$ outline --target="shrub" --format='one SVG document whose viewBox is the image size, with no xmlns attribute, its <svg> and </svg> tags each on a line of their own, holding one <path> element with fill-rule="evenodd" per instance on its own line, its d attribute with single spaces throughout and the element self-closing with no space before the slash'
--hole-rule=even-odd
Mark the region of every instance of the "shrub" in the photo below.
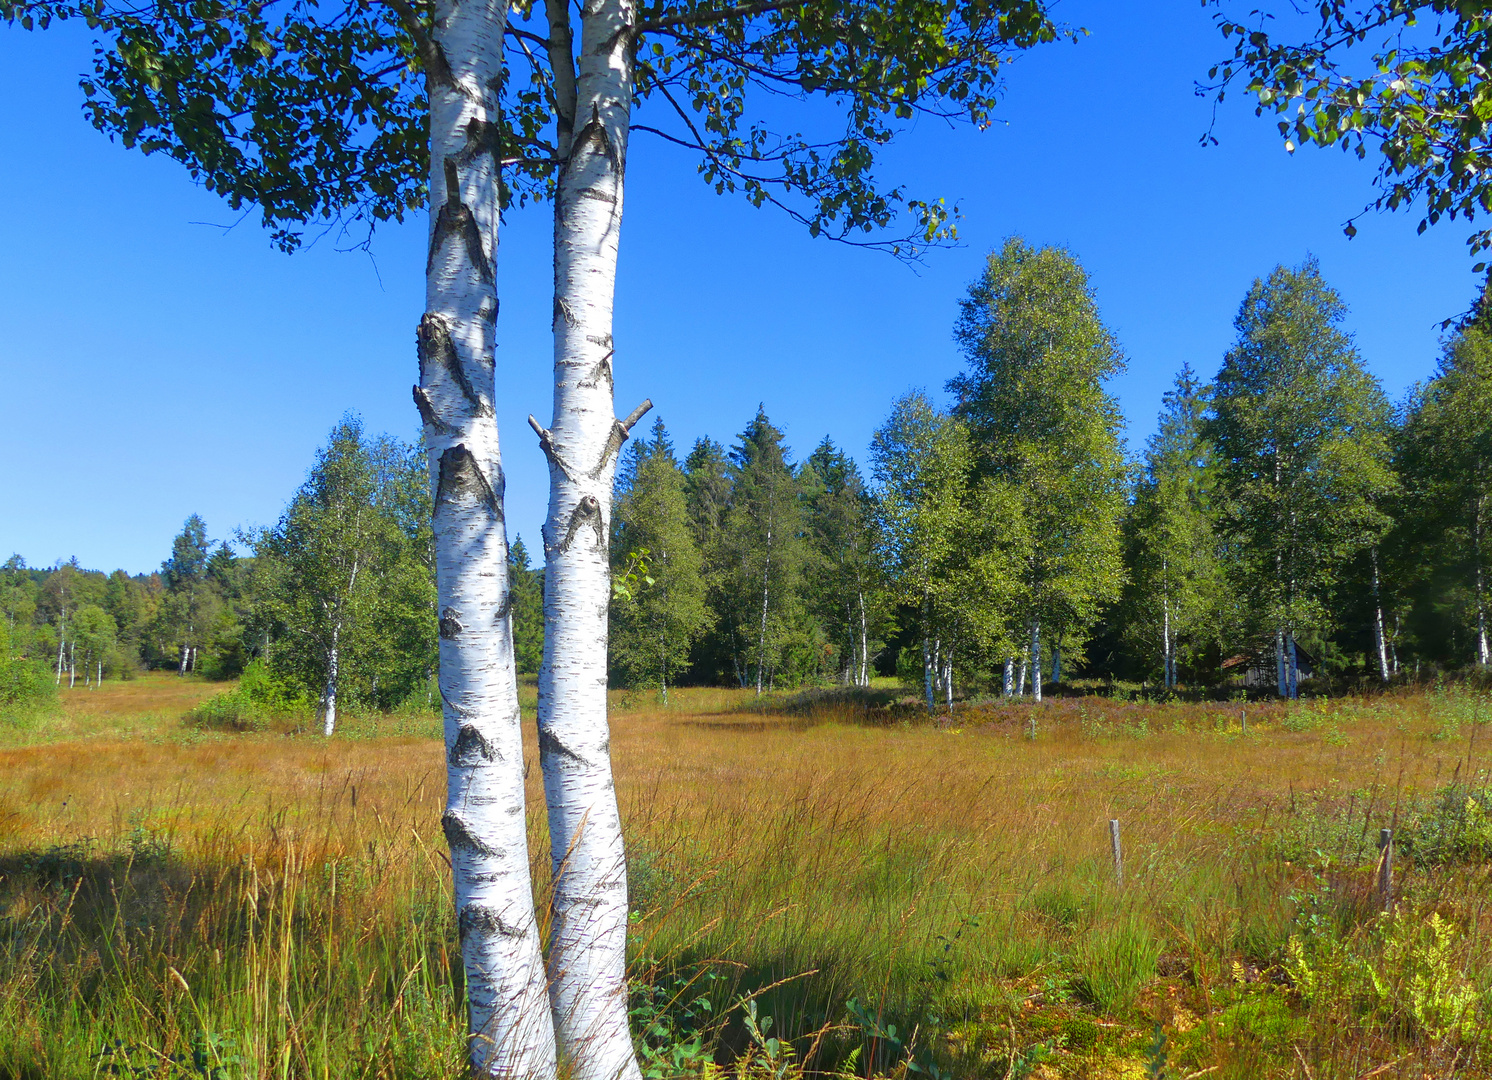
<svg viewBox="0 0 1492 1080">
<path fill-rule="evenodd" d="M 43 704 L 56 698 L 53 677 L 41 660 L 15 655 L 9 626 L 0 621 L 0 707 L 22 705 Z"/>
<path fill-rule="evenodd" d="M 217 694 L 200 703 L 187 714 L 188 721 L 200 728 L 246 732 L 260 730 L 268 718 L 266 711 L 260 708 L 241 689 Z"/>
</svg>

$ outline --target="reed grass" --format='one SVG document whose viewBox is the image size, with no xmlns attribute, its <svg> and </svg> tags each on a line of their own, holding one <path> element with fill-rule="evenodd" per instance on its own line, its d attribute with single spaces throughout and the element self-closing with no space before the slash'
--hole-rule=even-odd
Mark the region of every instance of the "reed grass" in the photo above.
<svg viewBox="0 0 1492 1080">
<path fill-rule="evenodd" d="M 769 1072 L 990 1077 L 1398 1077 L 1491 1075 L 1489 864 L 1476 831 L 1492 755 L 1492 710 L 1470 692 L 1422 692 L 1285 704 L 1150 704 L 1084 696 L 1031 704 L 977 703 L 933 722 L 886 687 L 871 695 L 756 696 L 735 690 L 672 690 L 667 707 L 653 695 L 613 692 L 613 751 L 629 844 L 638 1038 L 655 1075 L 696 1074 L 750 1060 Z M 444 775 L 437 720 L 428 713 L 356 717 L 330 742 L 297 729 L 234 732 L 202 727 L 187 714 L 220 687 L 157 676 L 62 698 L 62 714 L 37 731 L 0 732 L 0 1077 L 440 1077 L 461 1070 L 461 976 L 439 828 Z M 1392 824 L 1404 838 L 1392 915 L 1383 915 L 1375 887 L 1377 829 Z M 540 903 L 548 882 L 542 814 L 530 814 L 530 839 Z M 1110 862 L 1107 822 L 1121 820 L 1126 861 L 1122 886 Z M 536 761 L 530 762 L 530 806 L 543 807 Z M 792 1061 L 763 1058 L 773 1036 Z"/>
</svg>

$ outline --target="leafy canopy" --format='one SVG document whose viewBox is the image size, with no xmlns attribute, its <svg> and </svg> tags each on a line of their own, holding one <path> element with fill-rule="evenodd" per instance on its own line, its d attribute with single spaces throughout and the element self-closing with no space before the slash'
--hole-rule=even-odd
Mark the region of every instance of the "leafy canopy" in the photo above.
<svg viewBox="0 0 1492 1080">
<path fill-rule="evenodd" d="M 1234 45 L 1234 56 L 1210 71 L 1211 86 L 1200 88 L 1222 102 L 1229 88 L 1238 84 L 1257 99 L 1256 115 L 1275 114 L 1288 151 L 1299 145 L 1337 146 L 1364 159 L 1374 148 L 1382 156 L 1374 183 L 1380 193 L 1366 209 L 1395 209 L 1421 203 L 1420 232 L 1444 218 L 1469 220 L 1492 209 L 1492 128 L 1492 85 L 1488 79 L 1488 57 L 1492 50 L 1492 14 L 1484 3 L 1461 0 L 1322 0 L 1278 17 L 1258 8 L 1242 19 L 1220 11 L 1215 17 L 1219 29 Z M 1480 229 L 1468 238 L 1473 255 L 1492 247 L 1492 231 Z M 1350 220 L 1345 227 L 1349 237 L 1357 230 Z"/>
<path fill-rule="evenodd" d="M 693 153 L 701 177 L 718 192 L 740 192 L 755 205 L 776 204 L 816 235 L 899 250 L 953 238 L 955 220 L 941 200 L 924 201 L 874 175 L 875 155 L 905 125 L 923 116 L 988 125 L 1007 59 L 1025 49 L 1070 34 L 1053 23 L 1042 0 L 826 0 L 822 2 L 647 0 L 633 8 L 635 129 Z M 289 251 L 301 243 L 308 225 L 370 228 L 426 205 L 427 107 L 422 69 L 431 52 L 432 0 L 266 0 L 162 0 L 143 7 L 126 0 L 0 0 L 0 18 L 29 27 L 80 17 L 100 34 L 92 75 L 83 80 L 87 114 L 95 126 L 129 146 L 173 157 L 233 208 L 257 207 L 277 244 Z M 553 49 L 543 11 L 524 0 L 514 5 L 505 38 L 506 66 L 494 139 L 506 204 L 549 197 L 563 160 L 554 62 L 573 63 L 564 44 Z M 778 101 L 827 98 L 814 135 L 766 122 L 782 115 Z M 912 222 L 899 241 L 866 238 L 904 215 Z"/>
</svg>

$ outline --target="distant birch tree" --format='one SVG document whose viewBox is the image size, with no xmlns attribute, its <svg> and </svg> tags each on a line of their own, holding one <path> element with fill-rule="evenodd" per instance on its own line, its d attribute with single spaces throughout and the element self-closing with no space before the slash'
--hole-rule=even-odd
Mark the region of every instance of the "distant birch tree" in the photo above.
<svg viewBox="0 0 1492 1080">
<path fill-rule="evenodd" d="M 1322 634 L 1332 625 L 1331 589 L 1351 559 L 1380 539 L 1390 523 L 1381 503 L 1396 484 L 1389 460 L 1390 409 L 1375 379 L 1362 369 L 1350 337 L 1341 329 L 1346 306 L 1321 276 L 1318 263 L 1310 258 L 1296 270 L 1279 267 L 1252 285 L 1235 320 L 1238 337 L 1219 371 L 1204 434 L 1215 451 L 1219 535 L 1229 584 L 1244 604 L 1255 642 L 1272 636 L 1280 697 L 1298 697 L 1297 639 L 1304 633 Z"/>
<path fill-rule="evenodd" d="M 1043 647 L 1050 642 L 1056 661 L 1064 650 L 1075 659 L 1101 607 L 1117 599 L 1123 582 L 1120 531 L 1128 475 L 1121 444 L 1122 415 L 1104 383 L 1124 371 L 1124 360 L 1112 335 L 1101 321 L 1085 272 L 1071 253 L 1051 247 L 1037 249 L 1014 237 L 988 258 L 984 273 L 963 301 L 955 332 L 968 368 L 947 385 L 956 398 L 954 414 L 968 424 L 979 472 L 1020 493 L 1018 512 L 1028 542 L 1018 579 L 1034 698 L 1041 700 Z"/>
<path fill-rule="evenodd" d="M 1148 442 L 1126 524 L 1129 572 L 1125 590 L 1124 617 L 1133 648 L 1148 661 L 1159 661 L 1162 686 L 1172 690 L 1178 682 L 1178 658 L 1185 642 L 1197 647 L 1207 635 L 1208 616 L 1215 615 L 1219 568 L 1209 506 L 1211 481 L 1208 449 L 1201 432 L 1207 403 L 1207 391 L 1187 364 L 1164 397 L 1157 431 Z"/>
<path fill-rule="evenodd" d="M 1011 649 L 1010 629 L 1020 591 L 1019 572 L 1027 558 L 1025 533 L 1016 491 L 995 477 L 976 478 L 974 452 L 966 424 L 937 410 L 920 390 L 896 400 L 889 418 L 872 437 L 871 453 L 876 499 L 878 557 L 894 599 L 916 612 L 922 655 L 924 697 L 930 714 L 935 713 L 940 696 L 953 711 L 955 669 Z"/>
<path fill-rule="evenodd" d="M 1407 544 L 1420 553 L 1420 561 L 1439 581 L 1435 592 L 1450 615 L 1470 630 L 1473 662 L 1485 668 L 1489 663 L 1489 592 L 1492 588 L 1492 289 L 1485 289 L 1472 315 L 1447 342 L 1436 376 L 1412 391 L 1399 458 L 1405 486 Z"/>
</svg>

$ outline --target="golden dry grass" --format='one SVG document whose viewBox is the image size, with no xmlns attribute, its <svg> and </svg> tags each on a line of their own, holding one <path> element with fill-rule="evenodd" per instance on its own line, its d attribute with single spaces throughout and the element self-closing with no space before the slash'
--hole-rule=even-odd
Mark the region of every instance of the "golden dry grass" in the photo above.
<svg viewBox="0 0 1492 1080">
<path fill-rule="evenodd" d="M 1480 704 L 1466 695 L 1430 694 L 1248 707 L 1249 733 L 1241 732 L 1240 705 L 1137 705 L 1092 698 L 964 709 L 951 723 L 843 699 L 758 702 L 746 691 L 678 690 L 666 709 L 652 695 L 613 693 L 613 753 L 631 853 L 636 917 L 633 961 L 640 978 L 682 1000 L 707 992 L 719 1014 L 742 994 L 787 979 L 758 1002 L 788 1036 L 840 1025 L 820 1042 L 814 1064 L 891 1070 L 924 1048 L 956 1076 L 1144 1076 L 1159 1023 L 1173 1076 L 1488 1076 L 1485 1002 L 1471 1024 L 1440 1031 L 1387 991 L 1305 995 L 1284 970 L 1291 935 L 1322 934 L 1369 965 L 1405 952 L 1372 908 L 1372 837 L 1428 792 L 1485 777 L 1492 751 Z M 212 686 L 157 676 L 65 698 L 65 718 L 0 745 L 0 934 L 15 955 L 21 941 L 64 950 L 93 981 L 51 975 L 0 995 L 0 1016 L 25 1036 L 0 1037 L 0 1076 L 84 1075 L 101 1034 L 181 1049 L 201 1027 L 230 1032 L 245 1059 L 231 1075 L 436 1075 L 460 1054 L 451 944 L 439 850 L 444 766 L 434 718 L 358 719 L 346 738 L 202 732 L 180 718 Z M 1492 987 L 1486 863 L 1418 869 L 1401 859 L 1397 901 L 1404 912 L 1441 912 L 1455 929 L 1448 959 L 1457 986 Z M 265 974 L 268 944 L 246 959 L 242 911 L 251 876 L 275 878 L 300 907 L 280 946 L 300 979 Z M 27 911 L 60 910 L 71 887 L 73 908 L 51 931 L 21 933 Z M 133 940 L 119 913 L 143 935 L 130 964 L 109 960 L 98 941 Z M 547 877 L 542 815 L 530 814 L 535 874 L 541 894 Z M 75 1051 L 46 1053 L 45 1025 L 77 1027 Z M 1126 878 L 1114 882 L 1108 820 L 1122 822 Z M 171 993 L 170 967 L 198 987 L 192 1013 Z M 280 1010 L 244 1004 L 277 978 Z M 326 1016 L 356 1016 L 361 1042 L 329 1028 Z M 413 978 L 426 1002 L 417 1016 L 398 980 Z M 343 876 L 337 916 L 325 896 L 329 874 Z M 725 1054 L 744 1037 L 734 1022 L 718 1029 Z M 530 746 L 530 806 L 543 806 Z M 404 1041 L 367 1042 L 382 1024 Z M 843 1024 L 853 998 L 863 1019 Z M 127 989 L 137 1005 L 108 1004 Z"/>
</svg>

